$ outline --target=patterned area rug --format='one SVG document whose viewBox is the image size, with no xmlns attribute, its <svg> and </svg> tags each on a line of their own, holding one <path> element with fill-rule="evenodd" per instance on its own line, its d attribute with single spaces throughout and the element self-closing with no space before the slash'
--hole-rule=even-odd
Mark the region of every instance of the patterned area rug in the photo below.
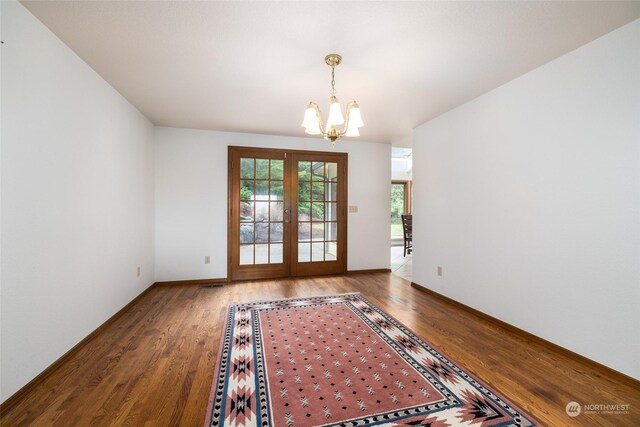
<svg viewBox="0 0 640 427">
<path fill-rule="evenodd" d="M 352 426 L 375 425 L 394 426 L 407 425 L 440 427 L 451 426 L 531 426 L 535 424 L 531 417 L 467 373 L 405 327 L 359 294 L 346 294 L 326 297 L 305 298 L 238 304 L 229 306 L 206 421 L 206 426 Z"/>
</svg>

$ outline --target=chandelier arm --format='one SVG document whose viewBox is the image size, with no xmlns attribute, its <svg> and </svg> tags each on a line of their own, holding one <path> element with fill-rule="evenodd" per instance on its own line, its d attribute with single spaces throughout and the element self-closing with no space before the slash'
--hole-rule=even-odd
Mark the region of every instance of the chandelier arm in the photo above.
<svg viewBox="0 0 640 427">
<path fill-rule="evenodd" d="M 313 106 L 316 111 L 316 117 L 318 121 L 320 130 L 322 135 L 326 137 L 326 133 L 323 124 L 323 120 L 321 111 L 318 105 L 314 102 L 310 102 L 311 106 L 312 104 Z"/>
<path fill-rule="evenodd" d="M 345 122 L 343 130 L 344 131 L 340 133 L 340 136 L 344 136 L 347 133 L 350 120 L 350 113 L 353 106 L 357 104 L 355 101 L 352 101 L 347 104 L 345 118 Z"/>
<path fill-rule="evenodd" d="M 350 117 L 350 112 L 352 103 L 349 103 L 347 106 L 346 110 L 344 128 L 343 126 L 343 131 L 338 134 L 342 137 L 346 134 L 348 130 L 348 126 Z"/>
</svg>

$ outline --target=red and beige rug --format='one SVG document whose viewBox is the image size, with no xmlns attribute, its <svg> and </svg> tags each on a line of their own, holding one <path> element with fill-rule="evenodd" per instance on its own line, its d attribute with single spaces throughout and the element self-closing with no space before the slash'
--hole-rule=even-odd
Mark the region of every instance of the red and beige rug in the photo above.
<svg viewBox="0 0 640 427">
<path fill-rule="evenodd" d="M 450 426 L 533 426 L 533 418 L 470 375 L 408 329 L 359 294 L 345 294 L 325 297 L 303 298 L 229 305 L 206 421 L 206 426 L 354 426 L 375 425 L 394 426 L 405 425 L 441 427 Z"/>
</svg>

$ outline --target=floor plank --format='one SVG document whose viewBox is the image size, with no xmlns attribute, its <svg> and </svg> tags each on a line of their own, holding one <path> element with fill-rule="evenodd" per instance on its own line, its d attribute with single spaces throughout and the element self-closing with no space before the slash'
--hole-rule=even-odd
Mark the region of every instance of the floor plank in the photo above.
<svg viewBox="0 0 640 427">
<path fill-rule="evenodd" d="M 443 301 L 412 288 L 406 280 L 387 272 L 306 279 L 246 282 L 217 287 L 185 286 L 167 286 L 154 288 L 117 320 L 92 340 L 8 412 L 0 415 L 1 426 L 146 426 L 167 425 L 200 426 L 204 420 L 226 305 L 231 302 L 361 292 L 374 303 L 402 322 L 462 366 L 547 425 L 640 426 L 640 391 L 562 353 L 557 353 Z M 629 413 L 625 415 L 598 415 L 582 414 L 575 418 L 566 416 L 565 407 L 569 401 L 598 404 L 629 404 Z"/>
</svg>

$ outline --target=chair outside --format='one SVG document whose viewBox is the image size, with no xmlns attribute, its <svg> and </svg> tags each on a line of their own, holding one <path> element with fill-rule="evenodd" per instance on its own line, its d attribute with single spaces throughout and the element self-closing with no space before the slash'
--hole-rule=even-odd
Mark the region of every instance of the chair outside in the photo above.
<svg viewBox="0 0 640 427">
<path fill-rule="evenodd" d="M 401 215 L 403 227 L 404 245 L 404 252 L 403 256 L 406 257 L 406 255 L 412 253 L 412 215 Z"/>
</svg>

